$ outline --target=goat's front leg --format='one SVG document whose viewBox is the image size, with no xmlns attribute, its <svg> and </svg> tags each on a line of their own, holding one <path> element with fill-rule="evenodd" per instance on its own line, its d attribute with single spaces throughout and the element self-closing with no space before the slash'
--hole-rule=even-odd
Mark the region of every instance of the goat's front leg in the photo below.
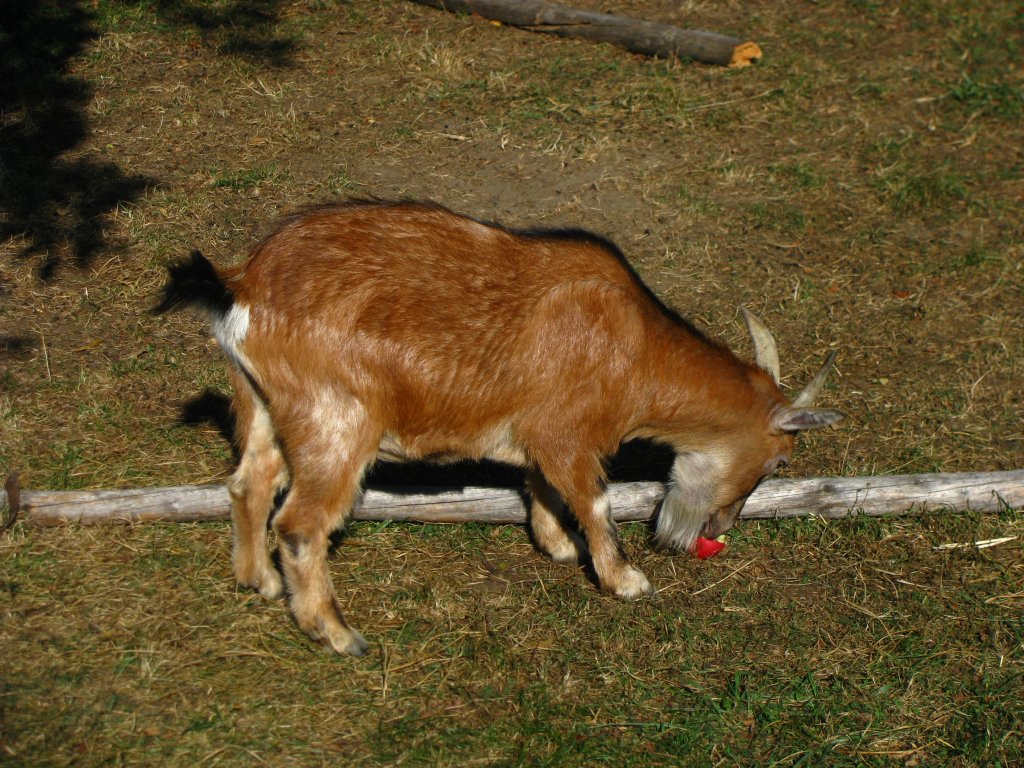
<svg viewBox="0 0 1024 768">
<path fill-rule="evenodd" d="M 531 537 L 536 548 L 556 562 L 566 564 L 575 564 L 586 559 L 588 555 L 586 542 L 572 528 L 563 499 L 538 470 L 533 469 L 527 472 L 527 483 L 530 495 L 529 526 Z"/>
<path fill-rule="evenodd" d="M 604 590 L 628 600 L 635 600 L 653 592 L 650 582 L 642 572 L 629 564 L 620 543 L 617 529 L 612 519 L 609 500 L 600 478 L 600 460 L 583 451 L 559 459 L 539 462 L 539 467 L 550 484 L 558 491 L 578 520 L 589 551 L 592 565 L 600 587 Z"/>
<path fill-rule="evenodd" d="M 630 565 L 622 548 L 617 529 L 611 517 L 611 509 L 607 494 L 603 491 L 586 499 L 578 499 L 575 505 L 570 502 L 578 517 L 589 547 L 593 567 L 602 589 L 627 600 L 636 600 L 646 595 L 653 594 L 654 590 L 644 573 Z"/>
</svg>

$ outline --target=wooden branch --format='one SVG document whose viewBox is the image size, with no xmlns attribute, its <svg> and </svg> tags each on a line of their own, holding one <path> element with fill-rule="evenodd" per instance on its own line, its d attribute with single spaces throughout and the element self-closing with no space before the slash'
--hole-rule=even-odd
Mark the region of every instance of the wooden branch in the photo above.
<svg viewBox="0 0 1024 768">
<path fill-rule="evenodd" d="M 1024 469 L 1004 472 L 792 479 L 775 479 L 763 483 L 748 500 L 740 517 L 765 519 L 815 515 L 838 519 L 855 513 L 876 516 L 906 514 L 937 509 L 988 512 L 1024 507 Z M 20 516 L 25 523 L 35 525 L 125 523 L 148 521 L 193 521 L 223 519 L 230 517 L 230 499 L 224 486 L 211 485 L 96 491 L 21 491 Z M 523 524 L 527 515 L 523 493 L 514 489 L 470 487 L 462 488 L 391 488 L 368 488 L 352 517 L 357 520 L 450 523 L 469 522 Z M 615 483 L 608 487 L 614 518 L 618 521 L 647 520 L 665 492 L 661 482 Z"/>
<path fill-rule="evenodd" d="M 581 10 L 542 0 L 412 0 L 417 3 L 448 11 L 475 14 L 491 20 L 532 31 L 613 43 L 634 52 L 652 56 L 688 58 L 707 63 L 735 67 L 747 66 L 763 56 L 760 47 L 755 43 L 703 30 L 685 30 L 674 26 L 613 15 Z"/>
</svg>

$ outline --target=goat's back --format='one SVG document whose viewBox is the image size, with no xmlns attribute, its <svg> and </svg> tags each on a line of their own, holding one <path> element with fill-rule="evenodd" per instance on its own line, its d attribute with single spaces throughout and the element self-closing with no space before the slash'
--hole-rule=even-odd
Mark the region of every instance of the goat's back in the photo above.
<svg viewBox="0 0 1024 768">
<path fill-rule="evenodd" d="M 476 221 L 431 204 L 370 202 L 327 205 L 292 216 L 255 248 L 247 262 L 227 276 L 237 303 L 249 309 L 249 331 L 243 351 L 257 381 L 267 390 L 342 388 L 373 410 L 388 431 L 404 436 L 406 444 L 418 435 L 446 433 L 430 444 L 462 444 L 481 433 L 536 430 L 545 420 L 563 424 L 600 423 L 612 448 L 649 396 L 642 380 L 658 362 L 649 358 L 663 335 L 679 336 L 678 321 L 651 296 L 610 242 L 581 231 L 518 232 Z"/>
</svg>

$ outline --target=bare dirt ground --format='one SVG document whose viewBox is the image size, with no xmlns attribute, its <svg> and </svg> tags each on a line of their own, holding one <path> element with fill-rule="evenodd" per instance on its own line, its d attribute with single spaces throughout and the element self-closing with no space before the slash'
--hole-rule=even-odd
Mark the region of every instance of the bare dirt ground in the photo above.
<svg viewBox="0 0 1024 768">
<path fill-rule="evenodd" d="M 462 212 L 511 225 L 584 227 L 613 238 L 664 301 L 746 355 L 739 306 L 757 311 L 777 335 L 786 385 L 801 387 L 830 349 L 840 349 L 839 371 L 823 398 L 850 415 L 839 427 L 803 438 L 791 474 L 806 476 L 1010 469 L 1024 466 L 1024 186 L 1021 18 L 1009 4 L 977 2 L 581 2 L 579 6 L 734 34 L 760 43 L 765 59 L 743 71 L 642 58 L 608 46 L 540 36 L 403 2 L 99 0 L 15 8 L 0 28 L 0 347 L 0 471 L 17 471 L 25 488 L 77 488 L 222 482 L 233 467 L 225 374 L 201 318 L 149 316 L 168 264 L 196 246 L 218 262 L 239 260 L 276 217 L 303 204 L 346 195 L 431 198 Z M 232 591 L 226 526 L 154 527 L 143 532 L 16 531 L 6 539 L 0 748 L 15 762 L 39 764 L 288 762 L 586 764 L 598 759 L 783 764 L 839 759 L 855 764 L 1010 764 L 1021 757 L 1021 541 L 992 554 L 940 555 L 930 548 L 951 538 L 1020 533 L 1019 512 L 989 518 L 753 527 L 734 542 L 734 559 L 698 565 L 644 554 L 642 530 L 627 535 L 627 544 L 664 589 L 663 602 L 637 608 L 605 602 L 578 573 L 549 566 L 509 531 L 359 528 L 334 562 L 338 582 L 360 582 L 350 609 L 382 643 L 371 668 L 327 660 L 289 625 L 283 610 Z M 337 715 L 314 727 L 324 701 Z"/>
</svg>

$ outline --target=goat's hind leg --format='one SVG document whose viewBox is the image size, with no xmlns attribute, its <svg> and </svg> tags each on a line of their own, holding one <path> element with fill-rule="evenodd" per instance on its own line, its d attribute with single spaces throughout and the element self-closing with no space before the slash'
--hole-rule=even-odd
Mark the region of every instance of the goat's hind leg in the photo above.
<svg viewBox="0 0 1024 768">
<path fill-rule="evenodd" d="M 281 437 L 287 448 L 292 477 L 290 491 L 274 521 L 280 542 L 281 564 L 293 617 L 300 628 L 313 638 L 321 640 L 338 653 L 360 656 L 366 653 L 368 645 L 361 635 L 347 623 L 337 599 L 327 563 L 329 534 L 343 524 L 358 496 L 364 470 L 375 457 L 380 438 L 369 430 L 363 409 L 356 401 L 333 404 L 313 418 L 290 418 L 281 421 L 293 428 Z"/>
<path fill-rule="evenodd" d="M 234 546 L 233 557 L 236 579 L 240 585 L 256 589 L 267 598 L 279 598 L 283 593 L 282 580 L 270 557 L 267 540 L 268 522 L 277 493 L 287 484 L 287 469 L 267 408 L 241 373 L 232 368 L 230 372 L 235 394 L 233 404 L 236 422 L 236 436 L 241 454 L 240 464 L 227 485 L 231 498 Z"/>
</svg>

